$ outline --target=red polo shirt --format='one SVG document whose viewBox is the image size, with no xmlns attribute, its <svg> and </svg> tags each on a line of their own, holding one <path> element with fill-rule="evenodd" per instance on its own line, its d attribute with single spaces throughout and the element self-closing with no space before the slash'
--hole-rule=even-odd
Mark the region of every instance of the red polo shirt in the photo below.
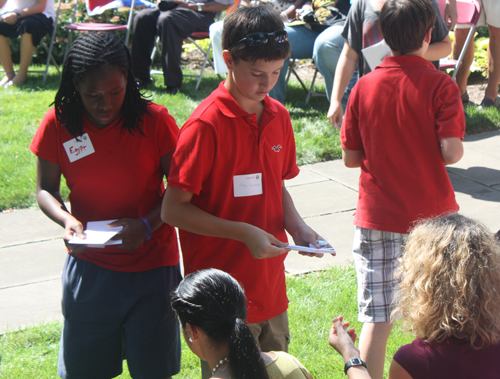
<svg viewBox="0 0 500 379">
<path fill-rule="evenodd" d="M 194 194 L 191 202 L 202 210 L 224 219 L 249 223 L 264 230 L 283 242 L 287 241 L 284 225 L 282 203 L 282 180 L 294 178 L 299 172 L 296 162 L 294 137 L 289 115 L 285 108 L 276 101 L 266 96 L 264 102 L 264 111 L 259 126 L 255 114 L 249 114 L 244 111 L 222 84 L 200 104 L 182 128 L 169 175 L 168 185 Z M 202 236 L 180 230 L 180 238 L 183 255 L 185 274 L 206 268 L 217 268 L 229 273 L 243 285 L 248 301 L 247 322 L 260 322 L 284 313 L 288 305 L 284 272 L 284 261 L 286 254 L 270 259 L 254 259 L 245 244 L 234 240 Z M 262 194 L 247 196 L 235 197 L 233 182 L 234 176 L 259 174 L 262 185 Z"/>
<path fill-rule="evenodd" d="M 88 221 L 144 217 L 161 201 L 164 190 L 163 175 L 159 158 L 174 149 L 179 131 L 174 119 L 164 107 L 152 103 L 148 108 L 150 114 L 143 117 L 144 122 L 142 129 L 144 135 L 136 131 L 133 135 L 127 131 L 122 131 L 122 122 L 120 118 L 102 130 L 95 127 L 84 116 L 83 123 L 83 134 L 93 147 L 94 152 L 71 162 L 63 144 L 74 139 L 57 120 L 54 109 L 48 110 L 30 146 L 31 151 L 40 158 L 59 164 L 70 192 L 69 198 L 72 215 L 82 223 L 85 228 Z M 179 256 L 175 228 L 164 223 L 152 235 L 150 240 L 143 243 L 136 250 L 121 250 L 111 246 L 100 249 L 88 248 L 79 258 L 111 270 L 130 272 L 145 271 L 159 267 L 176 265 L 179 261 Z"/>
<path fill-rule="evenodd" d="M 408 233 L 415 220 L 458 211 L 459 207 L 440 152 L 440 139 L 456 137 L 463 139 L 465 128 L 465 120 L 458 86 L 449 76 L 435 69 L 431 63 L 422 58 L 414 56 L 387 57 L 375 70 L 360 79 L 350 96 L 341 133 L 342 148 L 350 150 L 363 150 L 359 186 L 359 196 L 354 224 L 358 226 L 371 229 L 399 233 Z"/>
</svg>

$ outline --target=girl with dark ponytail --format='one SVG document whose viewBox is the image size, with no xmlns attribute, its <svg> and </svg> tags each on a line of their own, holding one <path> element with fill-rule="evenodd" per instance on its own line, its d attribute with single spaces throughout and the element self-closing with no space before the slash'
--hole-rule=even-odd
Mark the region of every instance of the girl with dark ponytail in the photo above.
<svg viewBox="0 0 500 379">
<path fill-rule="evenodd" d="M 243 290 L 237 281 L 228 274 L 217 269 L 205 269 L 190 274 L 181 282 L 171 298 L 172 305 L 181 323 L 183 334 L 190 349 L 201 359 L 207 361 L 211 369 L 212 378 L 231 379 L 275 379 L 282 378 L 291 379 L 308 378 L 312 379 L 311 375 L 297 359 L 287 353 L 281 352 L 261 353 L 250 330 L 245 322 L 246 314 L 245 296 Z"/>
<path fill-rule="evenodd" d="M 30 146 L 37 159 L 37 199 L 41 209 L 47 216 L 64 228 L 63 240 L 69 253 L 63 271 L 63 293 L 62 306 L 65 319 L 61 337 L 58 371 L 60 378 L 111 378 L 122 374 L 122 360 L 127 358 L 130 375 L 135 378 L 168 378 L 180 371 L 180 336 L 178 323 L 168 300 L 170 294 L 180 281 L 179 256 L 175 229 L 161 222 L 160 211 L 164 187 L 163 180 L 168 174 L 179 131 L 175 121 L 166 109 L 143 98 L 134 80 L 129 50 L 117 36 L 105 33 L 88 33 L 77 39 L 71 47 L 64 65 L 61 83 L 54 102 L 55 107 L 47 112 Z M 102 227 L 119 232 L 108 241 L 94 242 L 83 231 L 91 228 L 90 221 L 101 221 Z M 66 206 L 59 192 L 62 174 L 69 189 L 70 211 Z"/>
</svg>

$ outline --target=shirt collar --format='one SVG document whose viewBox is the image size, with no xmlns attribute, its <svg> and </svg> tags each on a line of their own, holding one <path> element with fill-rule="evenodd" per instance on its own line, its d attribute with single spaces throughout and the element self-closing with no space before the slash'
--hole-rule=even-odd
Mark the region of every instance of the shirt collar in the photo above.
<svg viewBox="0 0 500 379">
<path fill-rule="evenodd" d="M 233 97 L 229 92 L 225 86 L 225 81 L 220 83 L 220 84 L 216 92 L 215 102 L 222 113 L 227 117 L 235 118 L 238 117 L 248 117 L 252 115 L 243 110 Z M 278 109 L 275 103 L 267 95 L 264 100 L 264 113 L 277 114 Z"/>
<path fill-rule="evenodd" d="M 429 61 L 423 58 L 418 56 L 408 55 L 402 55 L 400 56 L 389 56 L 385 57 L 382 63 L 376 67 L 376 69 L 380 68 L 403 67 L 424 67 L 435 68 L 433 64 Z"/>
</svg>

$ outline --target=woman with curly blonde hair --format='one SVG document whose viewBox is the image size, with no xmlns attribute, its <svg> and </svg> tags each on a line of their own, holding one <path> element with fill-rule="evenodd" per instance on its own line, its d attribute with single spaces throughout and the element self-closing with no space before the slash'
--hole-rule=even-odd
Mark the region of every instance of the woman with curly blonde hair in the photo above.
<svg viewBox="0 0 500 379">
<path fill-rule="evenodd" d="M 395 355 L 390 368 L 389 379 L 478 378 L 500 378 L 500 244 L 489 230 L 477 221 L 457 214 L 447 216 L 425 221 L 415 227 L 409 236 L 402 260 L 401 273 L 402 277 L 398 308 L 392 313 L 400 312 L 406 329 L 414 333 L 417 338 L 412 344 L 402 346 Z"/>
</svg>

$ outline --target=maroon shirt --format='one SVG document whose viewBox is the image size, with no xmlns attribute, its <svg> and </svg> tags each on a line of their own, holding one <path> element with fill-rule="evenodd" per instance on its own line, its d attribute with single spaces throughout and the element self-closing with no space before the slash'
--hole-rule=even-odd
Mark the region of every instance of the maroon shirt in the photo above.
<svg viewBox="0 0 500 379">
<path fill-rule="evenodd" d="M 413 379 L 442 379 L 446 378 L 461 379 L 473 379 L 477 378 L 486 379 L 500 379 L 500 344 L 490 346 L 484 349 L 478 350 L 474 350 L 471 346 L 470 342 L 452 338 L 440 343 L 434 342 L 428 343 L 421 339 L 417 339 L 411 344 L 403 346 L 396 352 L 393 359 L 398 363 L 410 374 Z"/>
</svg>

